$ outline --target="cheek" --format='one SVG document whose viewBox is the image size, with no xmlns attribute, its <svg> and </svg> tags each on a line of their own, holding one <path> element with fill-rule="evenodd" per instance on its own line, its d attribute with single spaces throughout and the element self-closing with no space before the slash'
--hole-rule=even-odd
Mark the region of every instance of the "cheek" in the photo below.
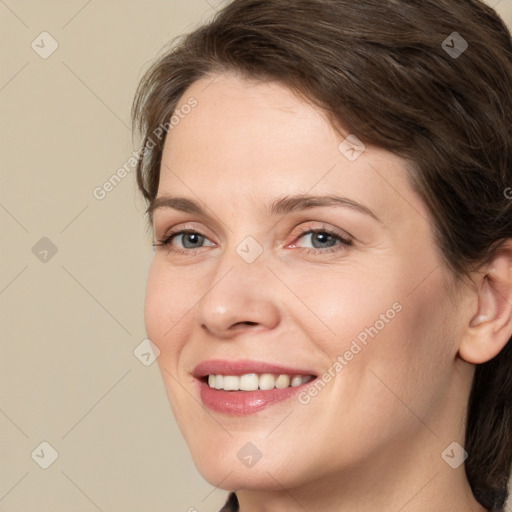
<svg viewBox="0 0 512 512">
<path fill-rule="evenodd" d="M 298 276 L 284 276 L 296 295 L 303 300 L 301 305 L 291 297 L 287 299 L 286 304 L 294 313 L 294 321 L 301 324 L 309 339 L 322 349 L 332 362 L 338 357 L 351 348 L 353 340 L 357 342 L 362 349 L 370 345 L 372 340 L 384 337 L 385 333 L 390 331 L 391 326 L 399 321 L 403 307 L 400 298 L 399 289 L 394 282 L 378 283 L 379 277 L 369 269 L 356 269 L 351 265 L 346 265 L 344 268 L 329 272 L 324 269 L 316 273 L 302 273 Z M 354 344 L 352 355 L 359 350 Z M 305 311 L 304 304 L 308 305 L 309 312 Z"/>
<path fill-rule="evenodd" d="M 179 369 L 180 359 L 187 340 L 187 334 L 186 330 L 192 316 L 193 310 L 194 298 L 186 291 L 190 289 L 176 273 L 169 271 L 165 264 L 160 261 L 155 257 L 149 272 L 146 286 L 144 312 L 145 324 L 147 336 L 160 349 L 160 354 L 157 360 L 171 408 L 180 428 L 185 422 L 181 419 L 187 415 L 195 416 L 201 411 L 196 411 L 197 405 L 190 397 L 189 393 L 184 392 L 183 382 L 179 375 Z M 182 432 L 185 437 L 187 432 Z"/>
<path fill-rule="evenodd" d="M 372 301 L 369 296 L 366 311 L 372 310 L 372 314 L 358 332 L 352 329 L 352 339 L 361 346 L 361 352 L 353 358 L 354 369 L 348 368 L 351 378 L 346 380 L 350 392 L 361 397 L 361 402 L 374 401 L 376 419 L 385 423 L 389 421 L 390 429 L 395 419 L 402 418 L 404 427 L 408 425 L 413 428 L 418 425 L 414 416 L 410 414 L 409 407 L 420 417 L 428 417 L 441 402 L 448 386 L 453 361 L 456 356 L 455 322 L 451 313 L 453 309 L 448 297 L 444 294 L 442 284 L 437 275 L 432 275 L 430 281 L 412 293 L 398 293 L 394 296 L 398 298 L 389 310 L 394 295 L 390 293 L 387 302 L 380 300 Z M 365 343 L 358 343 L 362 335 Z"/>
<path fill-rule="evenodd" d="M 346 275 L 325 280 L 319 275 L 302 280 L 301 296 L 306 296 L 311 309 L 317 315 L 308 315 L 309 321 L 297 314 L 296 319 L 326 356 L 326 384 L 349 409 L 365 408 L 366 404 L 373 403 L 376 415 L 382 420 L 382 414 L 394 415 L 397 408 L 405 409 L 396 396 L 426 412 L 438 399 L 446 387 L 456 350 L 453 309 L 445 290 L 440 271 L 434 272 L 422 285 L 412 292 L 412 283 L 418 283 L 417 275 L 413 271 L 408 279 L 401 264 L 401 271 L 387 273 L 386 279 L 366 272 L 347 271 Z M 299 291 L 298 281 L 295 289 Z M 329 330 L 323 329 L 323 323 Z M 354 409 L 354 416 L 359 416 Z"/>
<path fill-rule="evenodd" d="M 173 369 L 177 364 L 173 360 L 182 347 L 184 336 L 183 330 L 187 319 L 187 313 L 191 314 L 190 300 L 187 295 L 187 288 L 171 273 L 165 270 L 160 262 L 155 259 L 152 264 L 148 276 L 145 293 L 144 314 L 145 325 L 147 335 L 160 351 L 158 362 L 173 363 Z"/>
</svg>

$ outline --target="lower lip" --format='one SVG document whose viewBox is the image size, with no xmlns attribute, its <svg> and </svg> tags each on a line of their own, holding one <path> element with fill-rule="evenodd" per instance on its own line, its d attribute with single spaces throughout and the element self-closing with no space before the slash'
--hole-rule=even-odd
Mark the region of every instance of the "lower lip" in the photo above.
<svg viewBox="0 0 512 512">
<path fill-rule="evenodd" d="M 204 405 L 215 412 L 237 416 L 243 416 L 256 413 L 270 406 L 291 398 L 312 382 L 312 380 L 298 386 L 280 389 L 276 388 L 264 391 L 260 390 L 250 391 L 227 391 L 210 388 L 208 384 L 199 380 L 200 388 L 200 396 Z"/>
</svg>

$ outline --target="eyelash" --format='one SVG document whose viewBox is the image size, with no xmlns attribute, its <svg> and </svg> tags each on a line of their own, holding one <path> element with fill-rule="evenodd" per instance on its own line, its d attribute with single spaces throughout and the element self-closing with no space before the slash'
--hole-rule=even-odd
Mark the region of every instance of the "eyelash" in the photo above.
<svg viewBox="0 0 512 512">
<path fill-rule="evenodd" d="M 314 229 L 310 228 L 299 232 L 295 237 L 297 240 L 309 234 L 324 233 L 333 237 L 340 242 L 331 247 L 320 249 L 299 247 L 297 248 L 304 251 L 308 254 L 331 253 L 341 250 L 341 248 L 352 245 L 352 240 L 348 239 L 333 231 L 323 228 L 318 228 Z M 171 252 L 177 254 L 186 254 L 197 249 L 201 249 L 202 247 L 187 249 L 174 248 L 170 243 L 175 236 L 189 234 L 196 234 L 205 238 L 208 239 L 206 236 L 195 230 L 191 229 L 182 230 L 172 231 L 166 235 L 156 243 L 152 243 L 153 247 L 166 247 Z"/>
</svg>

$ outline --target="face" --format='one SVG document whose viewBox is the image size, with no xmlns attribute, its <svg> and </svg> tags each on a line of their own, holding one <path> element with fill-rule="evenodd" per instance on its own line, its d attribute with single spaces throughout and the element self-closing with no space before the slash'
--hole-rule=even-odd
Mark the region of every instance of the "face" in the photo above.
<svg viewBox="0 0 512 512">
<path fill-rule="evenodd" d="M 195 82 L 184 94 L 177 111 L 194 97 L 194 105 L 168 133 L 163 155 L 158 193 L 153 212 L 154 235 L 157 243 L 147 285 L 145 311 L 147 334 L 160 351 L 158 361 L 173 412 L 198 468 L 206 480 L 225 489 L 277 489 L 363 470 L 369 462 L 406 457 L 432 435 L 427 427 L 443 428 L 437 421 L 449 409 L 451 372 L 457 349 L 457 315 L 447 291 L 446 279 L 426 208 L 408 184 L 406 162 L 384 150 L 368 146 L 361 152 L 356 140 L 335 130 L 320 110 L 300 99 L 283 85 L 250 81 L 224 73 Z"/>
</svg>

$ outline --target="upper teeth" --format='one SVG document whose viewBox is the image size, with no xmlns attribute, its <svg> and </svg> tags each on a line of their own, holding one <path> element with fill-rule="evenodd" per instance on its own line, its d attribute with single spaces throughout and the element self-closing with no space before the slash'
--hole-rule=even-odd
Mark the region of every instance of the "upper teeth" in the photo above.
<svg viewBox="0 0 512 512">
<path fill-rule="evenodd" d="M 260 375 L 253 373 L 249 373 L 241 376 L 225 375 L 208 375 L 208 384 L 210 388 L 220 389 L 232 391 L 254 391 L 258 389 L 263 390 L 270 390 L 274 388 L 282 389 L 290 386 L 295 387 L 307 382 L 313 378 L 312 376 L 295 375 L 291 376 L 285 374 L 277 375 L 266 373 Z"/>
</svg>

